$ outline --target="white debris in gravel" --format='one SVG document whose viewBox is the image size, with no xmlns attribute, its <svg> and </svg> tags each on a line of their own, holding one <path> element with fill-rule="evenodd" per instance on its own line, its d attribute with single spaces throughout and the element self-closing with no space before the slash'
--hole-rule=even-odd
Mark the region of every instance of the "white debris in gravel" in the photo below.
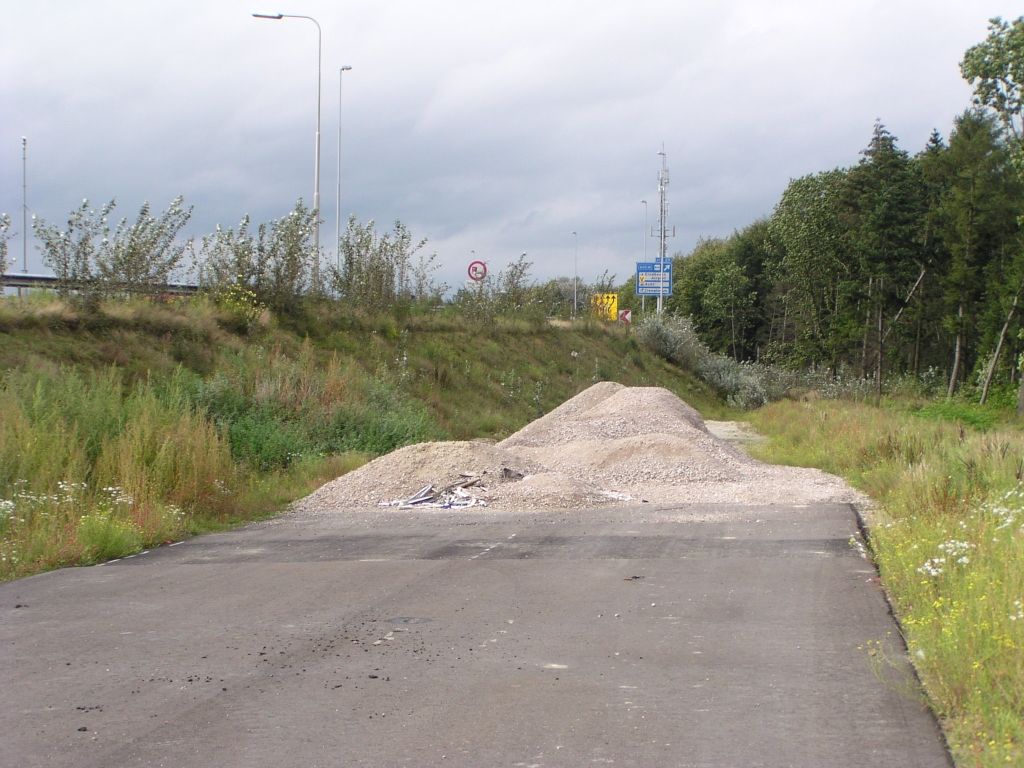
<svg viewBox="0 0 1024 768">
<path fill-rule="evenodd" d="M 399 449 L 325 485 L 295 505 L 298 510 L 322 511 L 405 500 L 428 484 L 442 489 L 475 475 L 481 479 L 466 491 L 495 509 L 510 511 L 573 509 L 646 501 L 659 504 L 716 503 L 765 504 L 776 503 L 855 502 L 861 497 L 839 478 L 817 470 L 767 465 L 753 459 L 739 449 L 709 434 L 699 413 L 666 389 L 653 387 L 628 388 L 614 382 L 596 384 L 498 444 L 475 441 L 423 443 Z"/>
<path fill-rule="evenodd" d="M 378 504 L 408 498 L 426 485 L 442 488 L 460 482 L 465 474 L 481 475 L 481 486 L 488 489 L 501 482 L 506 468 L 523 476 L 548 471 L 543 465 L 487 443 L 449 441 L 410 445 L 380 457 L 358 469 L 326 484 L 302 501 L 304 505 L 308 502 L 319 508 L 357 504 Z M 478 487 L 472 489 L 473 496 L 485 497 Z"/>
</svg>

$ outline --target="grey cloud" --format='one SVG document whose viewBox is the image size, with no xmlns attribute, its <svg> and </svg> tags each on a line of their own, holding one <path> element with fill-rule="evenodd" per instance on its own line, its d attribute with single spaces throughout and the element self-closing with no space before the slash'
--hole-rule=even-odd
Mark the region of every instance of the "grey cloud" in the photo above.
<svg viewBox="0 0 1024 768">
<path fill-rule="evenodd" d="M 654 206 L 658 148 L 665 142 L 672 172 L 671 198 L 676 250 L 688 250 L 699 236 L 724 235 L 769 212 L 790 177 L 856 162 L 879 116 L 911 151 L 919 150 L 933 126 L 944 130 L 969 101 L 969 88 L 960 79 L 956 65 L 965 48 L 983 38 L 988 16 L 1018 12 L 1009 2 L 806 0 L 759 2 L 497 2 L 364 0 L 348 3 L 249 0 L 70 4 L 53 1 L 27 4 L 8 13 L 1 32 L 0 211 L 20 209 L 20 135 L 30 141 L 30 205 L 37 214 L 58 221 L 84 196 L 97 202 L 117 196 L 121 215 L 131 215 L 144 198 L 161 207 L 179 193 L 196 206 L 193 234 L 236 223 L 244 212 L 261 221 L 280 216 L 300 197 L 311 202 L 315 108 L 315 29 L 306 21 L 259 22 L 248 16 L 252 11 L 303 13 L 317 17 L 324 29 L 322 200 L 325 244 L 333 238 L 338 66 L 347 63 L 343 112 L 343 210 L 386 226 L 399 217 L 439 252 L 444 280 L 460 283 L 471 249 L 499 268 L 526 250 L 540 278 L 572 273 L 572 229 L 580 233 L 581 274 L 589 279 L 607 268 L 624 278 L 642 251 L 643 196 Z"/>
</svg>

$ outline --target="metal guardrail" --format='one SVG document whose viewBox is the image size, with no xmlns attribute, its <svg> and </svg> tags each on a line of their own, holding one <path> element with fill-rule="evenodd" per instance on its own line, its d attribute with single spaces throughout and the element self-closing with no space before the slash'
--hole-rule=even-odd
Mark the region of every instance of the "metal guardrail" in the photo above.
<svg viewBox="0 0 1024 768">
<path fill-rule="evenodd" d="M 51 275 L 46 275 L 19 273 L 7 273 L 2 276 L 3 287 L 56 289 L 58 282 L 58 277 Z M 198 285 L 181 283 L 169 283 L 161 286 L 154 286 L 151 292 L 156 295 L 166 294 L 179 295 L 189 295 L 197 293 L 199 289 Z"/>
</svg>

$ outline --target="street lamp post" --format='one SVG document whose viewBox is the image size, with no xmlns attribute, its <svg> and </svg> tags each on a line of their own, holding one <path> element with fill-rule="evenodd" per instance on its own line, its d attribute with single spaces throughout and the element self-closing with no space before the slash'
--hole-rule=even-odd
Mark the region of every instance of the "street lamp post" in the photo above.
<svg viewBox="0 0 1024 768">
<path fill-rule="evenodd" d="M 316 222 L 314 232 L 314 245 L 316 253 L 315 269 L 316 273 L 315 279 L 319 281 L 319 262 L 320 256 L 319 239 L 320 217 L 320 158 L 321 142 L 320 138 L 321 130 L 321 72 L 322 50 L 322 31 L 318 22 L 312 17 L 303 15 L 277 14 L 264 14 L 252 13 L 253 18 L 273 20 L 279 20 L 287 18 L 305 19 L 311 21 L 316 25 L 318 33 L 318 69 L 317 92 L 317 117 L 315 141 L 315 162 L 313 207 L 316 213 Z"/>
<path fill-rule="evenodd" d="M 27 244 L 28 238 L 27 213 L 27 137 L 22 137 L 23 161 L 23 225 L 22 229 L 23 251 L 23 274 L 27 274 Z M 21 290 L 19 287 L 18 291 L 20 296 Z"/>
<path fill-rule="evenodd" d="M 575 320 L 577 308 L 578 262 L 578 236 L 576 231 L 571 232 L 574 238 L 574 283 L 573 304 L 572 319 Z"/>
<path fill-rule="evenodd" d="M 338 135 L 337 177 L 336 206 L 336 235 L 335 239 L 337 268 L 340 272 L 340 231 L 341 209 L 341 165 L 342 131 L 341 119 L 342 109 L 342 88 L 344 72 L 352 70 L 352 66 L 347 65 L 340 67 L 339 74 L 339 102 Z"/>
</svg>

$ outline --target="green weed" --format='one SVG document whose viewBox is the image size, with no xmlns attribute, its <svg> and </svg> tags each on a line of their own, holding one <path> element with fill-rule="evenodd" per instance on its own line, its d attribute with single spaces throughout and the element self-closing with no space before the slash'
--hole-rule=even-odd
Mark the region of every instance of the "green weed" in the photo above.
<svg viewBox="0 0 1024 768">
<path fill-rule="evenodd" d="M 955 423 L 961 423 L 979 430 L 987 430 L 993 428 L 1000 419 L 1000 410 L 993 406 L 986 407 L 960 400 L 950 400 L 931 403 L 925 405 L 915 412 L 917 416 L 927 419 L 945 421 Z"/>
<path fill-rule="evenodd" d="M 82 517 L 79 521 L 77 529 L 77 538 L 83 549 L 83 561 L 102 561 L 122 557 L 141 550 L 144 539 L 143 532 L 131 521 L 117 518 L 111 509 L 105 513 L 99 511 Z"/>
</svg>

